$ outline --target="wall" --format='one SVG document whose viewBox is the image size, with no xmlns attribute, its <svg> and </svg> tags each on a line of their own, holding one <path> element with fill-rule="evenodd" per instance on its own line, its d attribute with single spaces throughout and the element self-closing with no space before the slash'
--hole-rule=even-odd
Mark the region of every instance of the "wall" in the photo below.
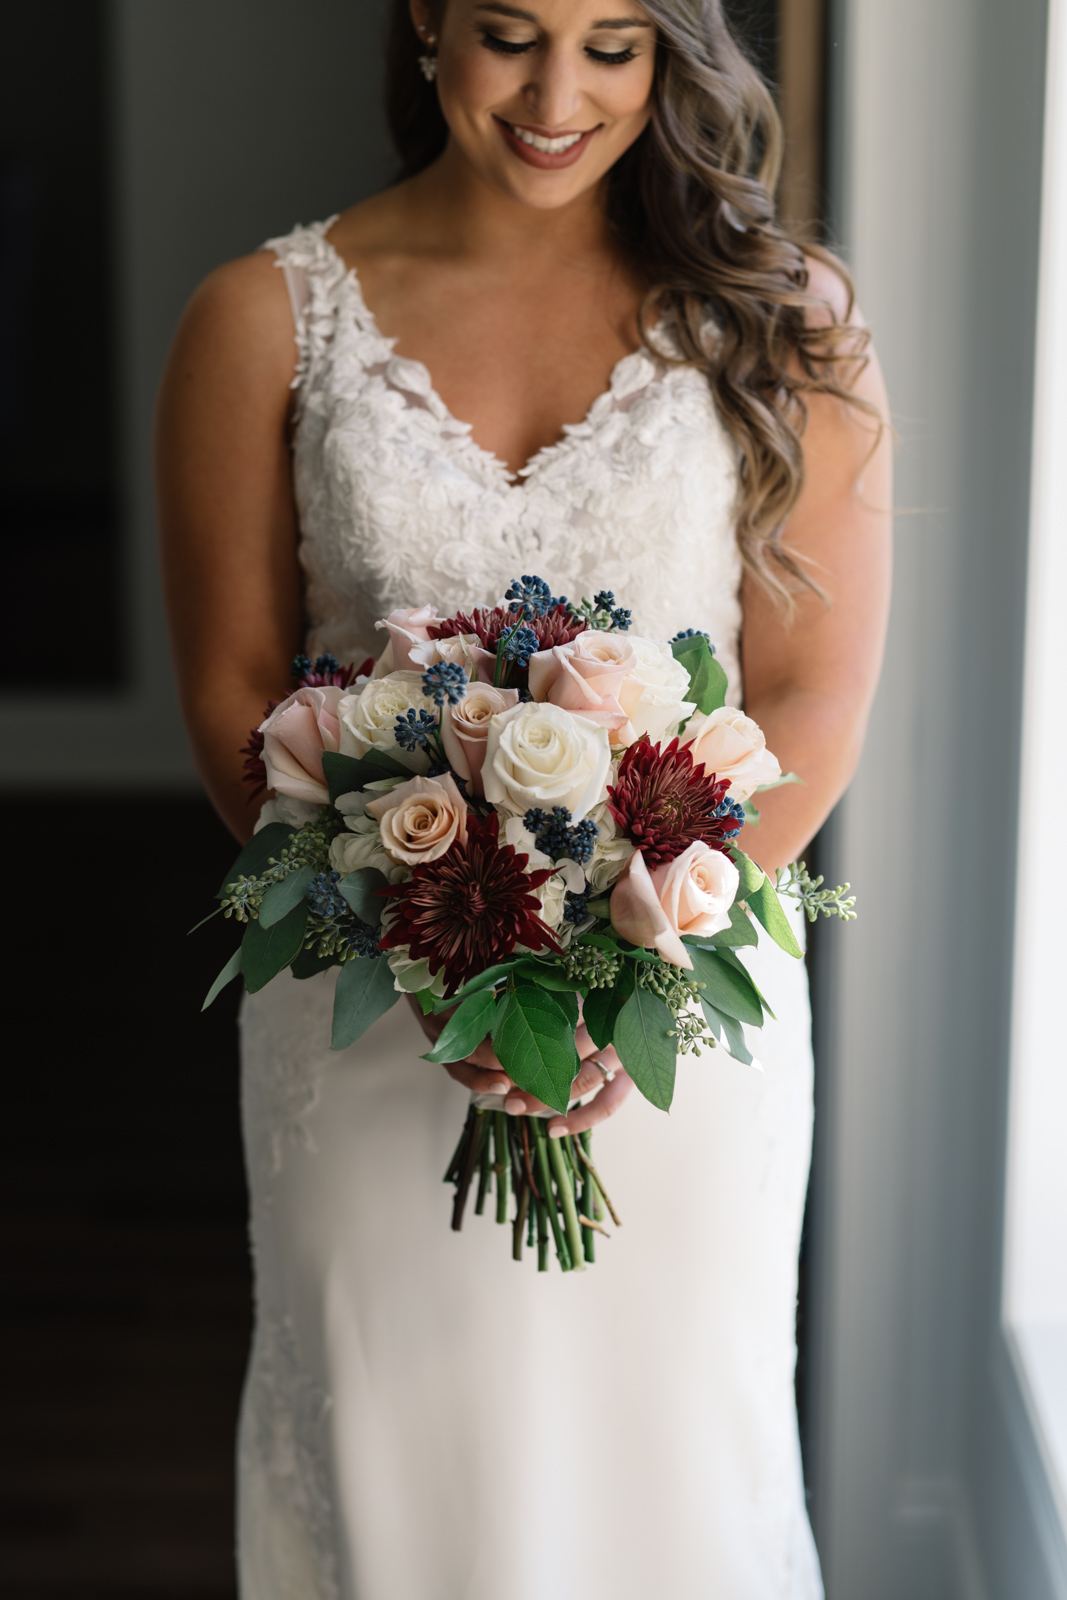
<svg viewBox="0 0 1067 1600">
<path fill-rule="evenodd" d="M 1020 684 L 1029 482 L 1046 0 L 839 0 L 832 22 L 833 121 L 831 143 L 837 223 L 882 354 L 899 431 L 898 571 L 886 669 L 861 770 L 834 823 L 830 868 L 860 890 L 861 921 L 826 940 L 812 1312 L 814 1515 L 831 1600 L 1026 1600 L 1059 1592 L 1039 1533 L 1040 1487 L 999 1332 L 999 1290 Z"/>
<path fill-rule="evenodd" d="M 121 367 L 126 609 L 131 667 L 130 687 L 117 695 L 5 696 L 0 702 L 0 784 L 10 791 L 63 787 L 192 787 L 195 781 L 174 697 L 158 583 L 150 467 L 151 415 L 161 367 L 181 308 L 200 278 L 221 261 L 255 248 L 265 238 L 340 209 L 378 186 L 388 176 L 389 156 L 379 107 L 381 5 L 372 0 L 225 0 L 112 0 L 110 62 Z M 69 273 L 76 292 L 77 260 L 72 256 Z"/>
</svg>

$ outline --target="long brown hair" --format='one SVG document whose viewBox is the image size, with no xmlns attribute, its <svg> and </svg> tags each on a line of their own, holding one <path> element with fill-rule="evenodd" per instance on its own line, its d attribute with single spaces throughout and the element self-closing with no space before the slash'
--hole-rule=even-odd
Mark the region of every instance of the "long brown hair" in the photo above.
<svg viewBox="0 0 1067 1600">
<path fill-rule="evenodd" d="M 853 304 L 852 280 L 842 262 L 821 246 L 793 238 L 776 219 L 774 200 L 782 153 L 782 126 L 770 91 L 731 34 L 719 0 L 640 0 L 658 35 L 650 124 L 608 174 L 607 213 L 626 258 L 650 289 L 641 316 L 644 337 L 652 310 L 671 319 L 684 359 L 704 372 L 738 451 L 740 483 L 736 533 L 744 567 L 789 609 L 796 584 L 818 588 L 781 539 L 782 528 L 803 487 L 803 434 L 808 393 L 830 394 L 878 417 L 851 389 L 866 358 L 867 330 L 849 323 Z M 425 82 L 417 62 L 424 49 L 413 29 L 407 0 L 394 0 L 388 48 L 386 110 L 404 178 L 423 170 L 443 152 L 449 133 L 433 86 Z M 847 308 L 843 322 L 809 292 L 805 254 L 828 264 L 845 285 Z M 821 326 L 809 325 L 808 312 L 818 306 Z"/>
</svg>

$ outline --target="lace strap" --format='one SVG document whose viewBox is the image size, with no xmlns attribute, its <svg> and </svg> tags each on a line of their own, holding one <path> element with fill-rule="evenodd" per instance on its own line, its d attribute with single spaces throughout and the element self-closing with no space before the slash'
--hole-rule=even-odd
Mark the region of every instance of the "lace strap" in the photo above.
<svg viewBox="0 0 1067 1600">
<path fill-rule="evenodd" d="M 297 396 L 295 420 L 299 420 L 311 375 L 332 339 L 336 291 L 347 275 L 344 264 L 324 237 L 337 218 L 333 216 L 320 223 L 295 227 L 289 234 L 266 241 L 261 248 L 272 251 L 276 257 L 275 265 L 283 271 L 292 309 L 297 359 L 291 386 Z"/>
</svg>

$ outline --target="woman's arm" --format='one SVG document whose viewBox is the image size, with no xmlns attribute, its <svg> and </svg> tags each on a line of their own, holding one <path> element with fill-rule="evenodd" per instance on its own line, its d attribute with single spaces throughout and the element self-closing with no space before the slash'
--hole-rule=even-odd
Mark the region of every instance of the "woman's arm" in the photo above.
<svg viewBox="0 0 1067 1600">
<path fill-rule="evenodd" d="M 828 595 L 829 605 L 806 590 L 798 594 L 796 615 L 790 621 L 751 577 L 744 581 L 742 657 L 746 712 L 759 723 L 784 772 L 794 771 L 803 782 L 753 797 L 761 814 L 759 826 L 743 829 L 740 846 L 768 871 L 799 857 L 845 790 L 856 766 L 881 665 L 888 612 L 891 568 L 892 436 L 887 424 L 879 437 L 876 419 L 830 396 L 811 395 L 804 439 L 805 485 L 784 532 L 784 541 Z M 872 353 L 852 388 L 857 397 L 870 402 L 888 425 L 886 392 L 876 356 Z M 811 262 L 811 291 L 831 302 L 842 319 L 846 310 L 841 283 L 827 267 Z"/>
<path fill-rule="evenodd" d="M 291 310 L 283 277 L 269 254 L 262 252 L 220 267 L 198 288 L 184 314 L 171 351 L 160 392 L 156 432 L 156 467 L 163 575 L 181 702 L 198 769 L 216 809 L 240 841 L 250 836 L 257 812 L 241 779 L 240 748 L 263 717 L 267 702 L 290 693 L 287 667 L 302 642 L 302 602 L 287 428 L 295 357 Z"/>
</svg>

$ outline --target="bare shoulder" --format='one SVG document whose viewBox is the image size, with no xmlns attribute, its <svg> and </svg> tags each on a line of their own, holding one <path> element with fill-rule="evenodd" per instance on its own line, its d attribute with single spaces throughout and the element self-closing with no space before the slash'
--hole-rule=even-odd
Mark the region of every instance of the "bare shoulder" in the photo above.
<svg viewBox="0 0 1067 1600">
<path fill-rule="evenodd" d="M 210 374 L 228 383 L 275 384 L 285 396 L 293 374 L 295 359 L 293 318 L 284 276 L 277 268 L 275 255 L 265 250 L 225 263 L 210 273 L 195 290 L 183 313 L 171 352 L 168 377 L 195 379 Z"/>
</svg>

